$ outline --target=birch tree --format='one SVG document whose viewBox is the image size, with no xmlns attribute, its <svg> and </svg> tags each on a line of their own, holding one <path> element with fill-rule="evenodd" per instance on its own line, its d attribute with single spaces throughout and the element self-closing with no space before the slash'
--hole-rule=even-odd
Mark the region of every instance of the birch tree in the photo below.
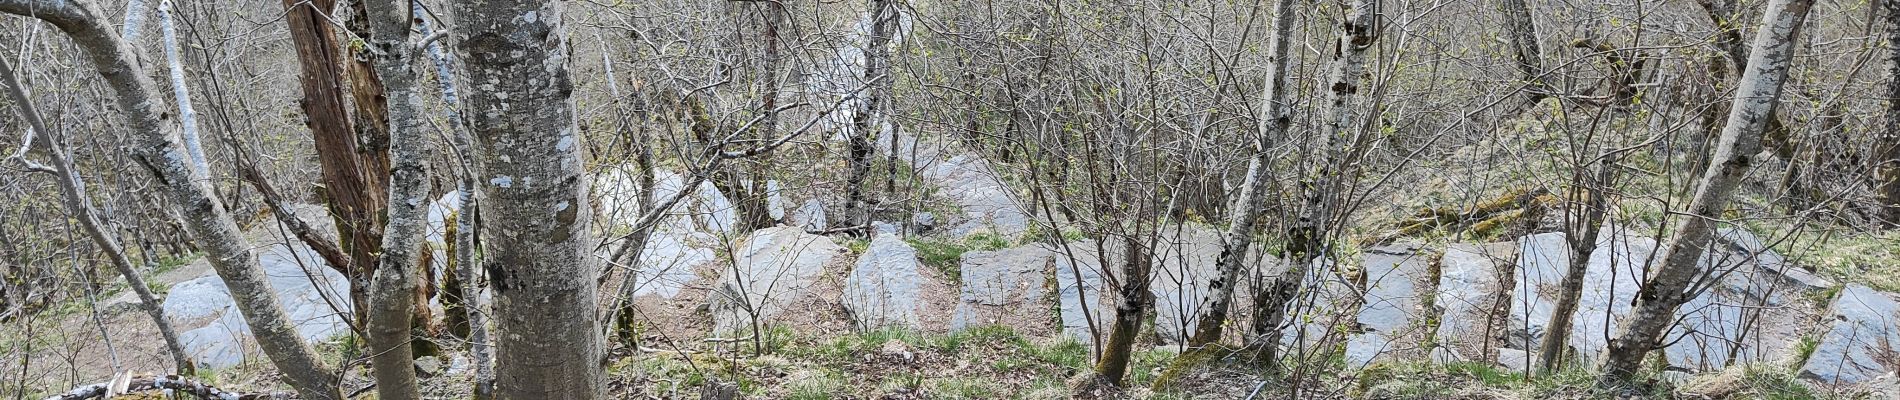
<svg viewBox="0 0 1900 400">
<path fill-rule="evenodd" d="M 1698 268 L 1698 261 L 1709 247 L 1714 230 L 1721 221 L 1723 211 L 1762 148 L 1763 133 L 1788 76 L 1796 40 L 1813 4 L 1813 0 L 1774 0 L 1768 4 L 1742 77 L 1712 160 L 1696 183 L 1695 193 L 1685 216 L 1665 243 L 1660 265 L 1653 267 L 1636 296 L 1632 311 L 1605 350 L 1606 356 L 1601 367 L 1604 383 L 1619 383 L 1629 379 L 1649 352 L 1661 348 L 1663 335 L 1676 320 L 1677 307 L 1699 294 L 1691 290 L 1696 280 L 1709 278 L 1709 274 Z"/>
<path fill-rule="evenodd" d="M 1247 345 L 1261 361 L 1276 369 L 1279 365 L 1279 345 L 1286 312 L 1314 261 L 1324 256 L 1329 227 L 1338 216 L 1333 214 L 1334 204 L 1352 176 L 1344 167 L 1353 164 L 1359 152 L 1352 150 L 1366 135 L 1362 132 L 1352 134 L 1353 140 L 1345 140 L 1349 133 L 1358 131 L 1354 124 L 1353 102 L 1359 91 L 1367 53 L 1379 37 L 1377 0 L 1352 0 L 1338 26 L 1335 58 L 1330 69 L 1319 129 L 1312 133 L 1313 143 L 1325 151 L 1322 162 L 1305 161 L 1303 177 L 1311 179 L 1311 186 L 1303 196 L 1301 214 L 1296 221 L 1287 222 L 1286 268 L 1264 288 L 1256 288 L 1252 329 Z"/>
<path fill-rule="evenodd" d="M 485 248 L 483 262 L 493 291 L 497 346 L 495 397 L 505 399 L 547 398 L 589 399 L 604 398 L 603 337 L 599 328 L 595 282 L 600 267 L 590 260 L 592 241 L 587 225 L 591 217 L 573 106 L 567 34 L 562 24 L 564 3 L 544 0 L 478 0 L 453 3 L 451 13 L 461 28 L 452 32 L 465 88 L 463 114 L 476 140 L 473 151 L 477 164 L 478 198 L 484 199 L 482 233 Z"/>
<path fill-rule="evenodd" d="M 846 226 L 869 224 L 870 208 L 864 194 L 865 181 L 871 169 L 874 141 L 884 93 L 889 81 L 890 42 L 899 22 L 896 8 L 891 3 L 895 0 L 870 0 L 871 24 L 868 43 L 865 49 L 865 69 L 862 77 L 871 87 L 867 95 L 858 101 L 847 139 L 849 143 L 848 156 L 849 174 L 846 178 L 846 201 L 844 215 L 848 220 Z"/>
<path fill-rule="evenodd" d="M 89 0 L 0 0 L 0 12 L 33 17 L 50 23 L 64 32 L 81 49 L 116 96 L 116 104 L 127 120 L 128 129 L 138 138 L 136 158 L 159 179 L 160 190 L 169 196 L 174 209 L 184 222 L 185 231 L 198 242 L 208 261 L 229 288 L 236 305 L 265 354 L 302 397 L 313 399 L 341 399 L 334 376 L 300 337 L 268 285 L 252 246 L 245 240 L 222 202 L 212 195 L 208 179 L 197 172 L 185 147 L 179 141 L 179 128 L 168 113 L 161 110 L 162 98 L 130 46 L 112 30 L 102 10 Z"/>
<path fill-rule="evenodd" d="M 1198 316 L 1193 337 L 1186 342 L 1186 348 L 1202 348 L 1219 341 L 1231 307 L 1234 288 L 1251 245 L 1260 210 L 1265 204 L 1273 159 L 1270 152 L 1275 140 L 1284 136 L 1290 123 L 1288 98 L 1289 94 L 1291 57 L 1290 46 L 1295 17 L 1293 0 L 1277 0 L 1273 2 L 1273 15 L 1267 72 L 1270 74 L 1262 91 L 1261 110 L 1245 177 L 1229 211 L 1221 252 L 1216 260 L 1217 275 L 1208 284 L 1209 291 Z"/>
<path fill-rule="evenodd" d="M 164 312 L 159 298 L 150 288 L 127 255 L 122 243 L 106 226 L 88 194 L 84 181 L 64 146 L 65 139 L 60 128 L 47 126 L 34 107 L 25 87 L 20 81 L 7 61 L 0 59 L 0 83 L 8 86 L 8 94 L 15 107 L 27 122 L 29 135 L 23 144 L 31 150 L 50 159 L 52 165 L 39 165 L 21 158 L 22 154 L 11 156 L 28 165 L 29 170 L 48 172 L 56 176 L 64 205 L 79 223 L 87 235 L 101 250 L 137 297 L 141 308 L 154 322 L 172 359 L 175 371 L 181 374 L 190 374 L 194 368 L 178 337 L 177 333 Z M 45 137 L 34 138 L 35 134 Z"/>
</svg>

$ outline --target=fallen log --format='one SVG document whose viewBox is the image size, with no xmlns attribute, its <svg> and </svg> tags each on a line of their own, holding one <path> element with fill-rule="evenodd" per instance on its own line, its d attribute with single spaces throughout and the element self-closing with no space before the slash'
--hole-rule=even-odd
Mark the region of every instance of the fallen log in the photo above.
<svg viewBox="0 0 1900 400">
<path fill-rule="evenodd" d="M 287 399 L 294 398 L 288 393 L 277 393 L 273 392 L 244 394 L 225 391 L 198 381 L 176 375 L 134 377 L 124 375 L 111 381 L 82 386 L 65 393 L 48 397 L 44 400 L 74 400 L 101 399 L 124 394 L 157 391 L 163 391 L 169 394 L 183 394 L 206 400 L 242 400 Z"/>
</svg>

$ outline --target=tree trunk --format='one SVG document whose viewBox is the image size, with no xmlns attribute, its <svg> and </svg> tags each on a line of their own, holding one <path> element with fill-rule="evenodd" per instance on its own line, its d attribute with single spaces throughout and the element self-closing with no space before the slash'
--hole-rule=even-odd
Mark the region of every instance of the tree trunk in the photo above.
<svg viewBox="0 0 1900 400">
<path fill-rule="evenodd" d="M 1342 144 L 1336 137 L 1345 135 L 1354 126 L 1352 104 L 1359 90 L 1367 52 L 1379 37 L 1377 0 L 1352 0 L 1337 33 L 1337 54 L 1330 72 L 1322 124 L 1315 137 L 1316 147 L 1327 151 L 1325 163 L 1305 165 L 1304 177 L 1318 181 L 1305 192 L 1300 218 L 1288 224 L 1286 269 L 1263 290 L 1256 289 L 1254 302 L 1255 314 L 1252 323 L 1252 334 L 1247 343 L 1259 360 L 1278 370 L 1280 355 L 1277 348 L 1283 333 L 1279 328 L 1287 310 L 1313 261 L 1325 255 L 1325 243 L 1333 216 L 1331 197 L 1337 196 L 1352 176 L 1340 172 L 1356 158 L 1351 144 Z"/>
<path fill-rule="evenodd" d="M 68 34 L 77 46 L 84 50 L 108 87 L 116 93 L 117 107 L 128 118 L 127 127 L 138 136 L 136 158 L 157 177 L 160 190 L 169 195 L 186 231 L 194 239 L 228 287 L 237 306 L 265 354 L 302 397 L 312 399 L 341 399 L 334 376 L 302 340 L 270 289 L 251 247 L 222 203 L 212 196 L 208 181 L 191 166 L 184 146 L 174 139 L 178 128 L 159 107 L 162 102 L 153 83 L 137 61 L 133 49 L 112 31 L 100 8 L 86 0 L 0 0 L 0 12 L 42 18 Z"/>
<path fill-rule="evenodd" d="M 196 119 L 197 114 L 191 102 L 172 17 L 172 2 L 168 0 L 161 0 L 158 9 L 161 27 L 163 46 L 167 59 L 169 76 L 179 113 L 179 119 L 182 125 L 181 138 L 191 160 L 191 165 L 202 179 L 212 179 L 202 144 Z"/>
<path fill-rule="evenodd" d="M 1117 297 L 1115 318 L 1111 322 L 1109 335 L 1103 346 L 1102 352 L 1095 368 L 1096 376 L 1114 386 L 1121 386 L 1131 359 L 1133 345 L 1138 334 L 1151 298 L 1149 278 L 1153 262 L 1153 252 L 1147 250 L 1139 235 L 1127 235 L 1124 239 L 1121 278 Z"/>
<path fill-rule="evenodd" d="M 859 101 L 848 138 L 849 146 L 848 154 L 849 174 L 846 179 L 847 193 L 843 217 L 847 219 L 842 226 L 854 226 L 868 224 L 870 213 L 864 192 L 865 181 L 871 169 L 872 157 L 874 150 L 872 140 L 880 112 L 883 92 L 879 90 L 888 80 L 888 46 L 897 22 L 897 11 L 891 5 L 891 0 L 870 0 L 870 15 L 872 19 L 870 35 L 865 52 L 865 70 L 862 78 L 872 86 Z"/>
<path fill-rule="evenodd" d="M 420 398 L 413 361 L 411 329 L 417 313 L 420 274 L 426 273 L 417 263 L 426 252 L 421 245 L 428 205 L 427 158 L 432 152 L 432 142 L 422 130 L 421 99 L 418 91 L 413 47 L 408 41 L 412 23 L 411 6 L 408 0 L 366 0 L 365 6 L 370 28 L 367 45 L 374 50 L 377 73 L 389 97 L 386 102 L 390 145 L 390 180 L 385 204 L 388 212 L 377 265 L 372 275 L 371 304 L 366 333 L 379 399 L 396 400 Z"/>
<path fill-rule="evenodd" d="M 1584 198 L 1580 208 L 1566 207 L 1566 221 L 1570 223 L 1567 237 L 1570 253 L 1568 269 L 1560 284 L 1561 290 L 1539 348 L 1539 366 L 1542 371 L 1557 371 L 1566 352 L 1566 346 L 1573 318 L 1579 302 L 1590 255 L 1594 252 L 1602 224 L 1607 213 L 1607 196 L 1616 166 L 1608 158 L 1610 154 L 1601 154 L 1591 171 L 1576 170 L 1570 194 L 1571 204 L 1575 204 L 1578 197 Z"/>
<path fill-rule="evenodd" d="M 1295 0 L 1277 0 L 1273 3 L 1272 40 L 1269 51 L 1268 79 L 1262 93 L 1262 112 L 1259 118 L 1254 147 L 1245 178 L 1228 213 L 1228 228 L 1223 237 L 1223 247 L 1216 260 L 1217 275 L 1208 284 L 1209 291 L 1197 319 L 1195 330 L 1185 348 L 1199 349 L 1219 341 L 1230 310 L 1235 286 L 1252 242 L 1259 211 L 1266 203 L 1266 189 L 1271 178 L 1269 169 L 1272 162 L 1269 151 L 1273 142 L 1285 134 L 1290 121 L 1287 110 L 1290 80 L 1288 72 L 1292 63 L 1289 51 L 1295 16 L 1292 6 Z"/>
<path fill-rule="evenodd" d="M 1888 23 L 1885 41 L 1890 50 L 1888 63 L 1890 79 L 1885 87 L 1888 101 L 1882 123 L 1884 129 L 1877 129 L 1875 144 L 1877 149 L 1874 159 L 1876 165 L 1873 185 L 1880 200 L 1881 218 L 1887 228 L 1900 228 L 1900 0 L 1881 1 L 1885 9 Z"/>
<path fill-rule="evenodd" d="M 1774 0 L 1768 5 L 1749 60 L 1712 161 L 1698 182 L 1688 213 L 1666 245 L 1661 265 L 1654 269 L 1637 294 L 1632 312 L 1616 337 L 1609 342 L 1602 368 L 1604 383 L 1619 383 L 1629 379 L 1649 352 L 1659 347 L 1664 332 L 1675 320 L 1675 309 L 1698 293 L 1687 292 L 1689 285 L 1701 273 L 1696 262 L 1704 253 L 1723 210 L 1761 149 L 1763 131 L 1779 97 L 1793 57 L 1793 45 L 1811 8 L 1812 0 Z"/>
<path fill-rule="evenodd" d="M 1535 20 L 1527 0 L 1500 0 L 1500 7 L 1504 17 L 1507 33 L 1510 38 L 1519 71 L 1528 88 L 1526 106 L 1533 105 L 1549 95 L 1548 88 L 1543 84 L 1542 47 L 1537 35 Z"/>
<path fill-rule="evenodd" d="M 339 60 L 350 87 L 352 110 L 349 136 L 318 138 L 318 142 L 329 140 L 350 140 L 347 148 L 339 144 L 320 145 L 319 150 L 330 149 L 338 152 L 320 152 L 320 159 L 338 157 L 354 157 L 354 162 L 339 162 L 338 169 L 353 166 L 359 186 L 353 192 L 349 186 L 325 187 L 324 194 L 330 204 L 338 227 L 339 241 L 349 248 L 353 264 L 349 273 L 356 318 L 367 326 L 371 280 L 378 262 L 388 204 L 384 203 L 390 176 L 388 116 L 387 96 L 382 82 L 373 65 L 376 55 L 369 52 L 366 46 L 351 45 L 344 48 L 351 52 Z M 371 31 L 368 12 L 363 0 L 346 0 L 344 28 L 360 35 Z M 333 25 L 337 15 L 320 16 L 317 22 L 326 25 Z"/>
<path fill-rule="evenodd" d="M 63 135 L 46 126 L 26 93 L 26 89 L 15 76 L 11 66 L 4 59 L 0 59 L 0 75 L 15 105 L 33 131 L 46 137 L 28 144 L 35 150 L 51 158 L 53 172 L 57 177 L 64 205 L 82 227 L 86 233 L 105 254 L 138 298 L 141 306 L 157 327 L 173 360 L 176 373 L 191 374 L 195 369 L 183 347 L 174 328 L 164 313 L 159 299 L 150 289 L 125 252 L 121 242 L 105 229 L 97 211 L 90 201 L 79 172 L 61 144 L 64 140 Z"/>
<path fill-rule="evenodd" d="M 506 399 L 546 398 L 595 399 L 604 397 L 603 339 L 598 322 L 595 283 L 599 267 L 588 250 L 594 245 L 587 226 L 591 218 L 573 107 L 562 3 L 544 0 L 473 0 L 453 3 L 451 11 L 459 25 L 484 28 L 452 31 L 467 86 L 478 89 L 466 93 L 464 115 L 476 140 L 474 152 L 481 181 L 476 198 L 484 199 L 481 233 L 487 245 L 483 262 L 494 292 L 497 342 L 496 397 Z"/>
</svg>

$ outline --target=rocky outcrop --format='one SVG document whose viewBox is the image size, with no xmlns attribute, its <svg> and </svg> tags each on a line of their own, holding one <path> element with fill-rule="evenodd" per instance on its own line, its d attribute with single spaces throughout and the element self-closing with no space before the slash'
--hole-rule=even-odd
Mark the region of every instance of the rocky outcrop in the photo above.
<svg viewBox="0 0 1900 400">
<path fill-rule="evenodd" d="M 854 324 L 862 330 L 870 330 L 887 327 L 920 328 L 925 307 L 924 290 L 926 286 L 942 285 L 941 282 L 926 279 L 915 250 L 901 239 L 888 224 L 877 223 L 880 227 L 867 249 L 858 259 L 854 268 L 845 281 L 843 304 L 854 320 Z"/>
<path fill-rule="evenodd" d="M 966 153 L 954 145 L 921 139 L 909 134 L 879 135 L 878 151 L 887 152 L 894 149 L 898 158 L 911 165 L 917 176 L 938 189 L 938 194 L 958 207 L 961 222 L 949 228 L 950 235 L 959 237 L 988 232 L 1008 238 L 1018 238 L 1028 232 L 1031 223 L 1028 211 L 1016 200 L 1014 192 L 999 177 L 992 165 L 981 157 Z M 891 139 L 896 141 L 896 147 L 891 146 Z"/>
<path fill-rule="evenodd" d="M 1055 254 L 1043 246 L 1031 245 L 995 251 L 970 251 L 962 255 L 960 266 L 961 287 L 956 307 L 952 314 L 950 325 L 952 332 L 982 325 L 1006 325 L 1024 332 L 1036 332 L 1049 325 L 1048 309 L 1044 302 L 1046 293 L 1045 288 Z"/>
<path fill-rule="evenodd" d="M 1222 250 L 1220 233 L 1208 226 L 1197 224 L 1184 224 L 1177 230 L 1172 229 L 1162 232 L 1156 251 L 1155 266 L 1149 289 L 1154 295 L 1156 334 L 1166 341 L 1176 344 L 1195 333 L 1195 322 L 1209 293 L 1208 284 L 1218 273 L 1216 266 L 1217 258 Z M 1249 256 L 1248 261 L 1258 260 Z M 1244 290 L 1236 290 L 1244 295 Z"/>
<path fill-rule="evenodd" d="M 1103 279 L 1104 254 L 1112 256 L 1122 253 L 1119 242 L 1111 241 L 1098 246 L 1095 240 L 1081 240 L 1061 246 L 1048 246 L 1050 252 L 1054 254 L 1054 278 L 1057 284 L 1057 302 L 1062 331 L 1066 336 L 1081 342 L 1090 342 L 1094 335 L 1106 336 L 1110 320 L 1114 315 L 1115 300 L 1104 293 L 1105 283 Z"/>
<path fill-rule="evenodd" d="M 792 213 L 790 220 L 790 225 L 811 231 L 823 231 L 827 229 L 828 225 L 826 210 L 822 202 L 815 199 L 808 200 Z"/>
<path fill-rule="evenodd" d="M 1854 384 L 1888 375 L 1900 367 L 1900 328 L 1900 303 L 1893 294 L 1876 291 L 1866 286 L 1851 284 L 1841 290 L 1830 306 L 1827 330 L 1821 335 L 1811 355 L 1801 366 L 1800 377 L 1827 384 Z"/>
<path fill-rule="evenodd" d="M 1425 347 L 1428 298 L 1434 284 L 1430 269 L 1433 254 L 1414 244 L 1397 244 L 1368 249 L 1364 256 L 1365 294 L 1355 320 L 1362 330 L 1348 338 L 1345 353 L 1347 368 L 1362 368 L 1376 361 L 1400 358 L 1418 358 L 1430 350 Z"/>
<path fill-rule="evenodd" d="M 1730 364 L 1763 361 L 1783 352 L 1798 336 L 1799 305 L 1782 299 L 1807 288 L 1780 283 L 1790 279 L 1778 272 L 1788 268 L 1763 268 L 1757 261 L 1780 256 L 1763 257 L 1765 253 L 1739 254 L 1728 248 L 1714 247 L 1702 260 L 1702 268 L 1718 281 L 1677 310 L 1680 320 L 1667 336 L 1673 339 L 1664 352 L 1673 368 L 1696 371 L 1719 369 Z M 1627 316 L 1645 266 L 1661 257 L 1658 241 L 1614 226 L 1604 228 L 1594 251 L 1590 254 L 1577 309 L 1569 332 L 1557 333 L 1544 331 L 1559 291 L 1558 283 L 1566 272 L 1570 258 L 1564 234 L 1557 233 L 1536 234 L 1519 240 L 1521 253 L 1513 291 L 1510 348 L 1532 350 L 1546 334 L 1569 334 L 1568 343 L 1587 363 L 1599 356 L 1617 330 L 1619 320 Z"/>
<path fill-rule="evenodd" d="M 264 246 L 257 251 L 259 263 L 291 322 L 304 341 L 317 342 L 349 333 L 348 317 L 351 309 L 348 281 L 301 242 L 265 234 L 253 235 L 253 245 Z M 220 278 L 212 273 L 177 284 L 161 305 L 168 316 L 177 322 L 181 342 L 200 368 L 226 368 L 238 365 L 246 359 L 247 347 L 254 343 L 249 328 Z"/>
<path fill-rule="evenodd" d="M 1514 270 L 1518 249 L 1516 243 L 1505 242 L 1484 244 L 1459 243 L 1447 245 L 1440 260 L 1440 272 L 1434 306 L 1439 314 L 1438 325 L 1433 337 L 1438 347 L 1433 358 L 1437 362 L 1473 361 L 1486 359 L 1501 344 L 1494 333 L 1503 330 L 1506 316 L 1496 310 L 1509 301 L 1504 292 Z"/>
<path fill-rule="evenodd" d="M 849 251 L 827 237 L 810 234 L 796 228 L 782 226 L 758 230 L 743 241 L 736 250 L 732 269 L 726 272 L 707 299 L 718 332 L 733 332 L 751 328 L 754 322 L 765 322 L 781 312 L 786 306 L 803 297 L 824 272 L 826 267 Z"/>
</svg>

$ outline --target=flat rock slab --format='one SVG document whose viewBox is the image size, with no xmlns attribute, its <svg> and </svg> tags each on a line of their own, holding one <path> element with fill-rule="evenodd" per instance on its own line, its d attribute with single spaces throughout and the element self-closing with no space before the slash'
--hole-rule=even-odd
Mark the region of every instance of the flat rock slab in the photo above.
<svg viewBox="0 0 1900 400">
<path fill-rule="evenodd" d="M 1439 325 L 1433 337 L 1445 356 L 1438 357 L 1440 362 L 1481 360 L 1500 344 L 1496 332 L 1503 330 L 1504 316 L 1496 311 L 1509 301 L 1506 293 L 1502 293 L 1514 270 L 1518 246 L 1510 242 L 1483 244 L 1455 243 L 1447 246 L 1440 260 L 1440 274 L 1434 306 L 1440 311 Z"/>
<path fill-rule="evenodd" d="M 971 251 L 963 254 L 960 266 L 961 286 L 957 305 L 951 316 L 951 331 L 957 331 L 983 325 L 1001 325 L 1013 327 L 1025 332 L 1037 331 L 1049 325 L 1050 318 L 1045 302 L 1045 288 L 1055 254 L 1045 247 L 1037 244 L 995 251 Z"/>
<path fill-rule="evenodd" d="M 898 158 L 912 165 L 919 177 L 940 189 L 939 194 L 959 207 L 963 223 L 950 228 L 953 236 L 967 236 L 987 232 L 1013 239 L 1021 237 L 1029 228 L 1029 214 L 1017 201 L 1012 190 L 1000 179 L 990 163 L 980 157 L 965 153 L 953 145 L 918 139 L 913 134 L 880 135 L 878 150 L 887 152 L 891 149 L 890 140 L 895 140 Z"/>
<path fill-rule="evenodd" d="M 1212 228 L 1201 224 L 1184 224 L 1179 229 L 1163 230 L 1157 249 L 1154 269 L 1149 289 L 1154 295 L 1156 332 L 1165 342 L 1178 343 L 1195 333 L 1195 320 L 1204 307 L 1209 291 L 1209 282 L 1218 275 L 1217 260 L 1222 250 L 1222 240 L 1219 233 Z M 1258 264 L 1257 259 L 1245 258 L 1242 270 L 1250 270 Z M 1257 246 L 1250 246 L 1250 255 L 1258 255 Z M 1236 291 L 1237 296 L 1244 296 L 1246 291 Z"/>
<path fill-rule="evenodd" d="M 827 237 L 805 233 L 802 229 L 782 226 L 762 229 L 755 232 L 742 242 L 736 253 L 733 270 L 727 271 L 707 299 L 714 318 L 715 332 L 737 332 L 750 327 L 754 321 L 765 322 L 783 311 L 784 307 L 804 297 L 807 291 L 824 274 L 826 266 L 849 252 Z"/>
<path fill-rule="evenodd" d="M 1120 244 L 1114 240 L 1098 246 L 1095 240 L 1083 240 L 1069 243 L 1063 246 L 1053 246 L 1048 250 L 1055 254 L 1054 261 L 1055 265 L 1053 278 L 1057 281 L 1057 303 L 1059 308 L 1063 334 L 1076 341 L 1088 343 L 1096 332 L 1106 338 L 1114 311 L 1115 300 L 1104 291 L 1106 285 L 1103 278 L 1104 253 L 1111 257 L 1122 253 Z"/>
<path fill-rule="evenodd" d="M 307 342 L 318 342 L 348 333 L 347 321 L 351 308 L 347 278 L 329 266 L 308 247 L 299 241 L 291 240 L 286 243 L 280 238 L 274 243 L 252 243 L 264 246 L 257 251 L 259 263 L 274 293 L 300 336 Z M 181 283 L 161 304 L 180 330 L 180 340 L 200 368 L 217 369 L 235 366 L 246 360 L 246 350 L 256 342 L 250 336 L 250 330 L 223 283 L 215 274 Z"/>
<path fill-rule="evenodd" d="M 921 323 L 923 287 L 937 282 L 929 282 L 920 271 L 922 267 L 915 250 L 894 234 L 880 233 L 858 259 L 854 268 L 846 279 L 842 302 L 858 327 L 863 330 L 891 327 L 919 328 Z"/>
<path fill-rule="evenodd" d="M 1430 350 L 1423 345 L 1426 338 L 1427 300 L 1433 283 L 1430 269 L 1433 255 L 1417 244 L 1396 244 L 1368 249 L 1364 255 L 1365 295 L 1355 320 L 1363 330 L 1348 339 L 1345 356 L 1348 368 L 1362 368 L 1376 361 L 1400 358 L 1418 358 Z"/>
<path fill-rule="evenodd" d="M 1900 353 L 1900 303 L 1892 293 L 1881 292 L 1859 284 L 1849 284 L 1841 290 L 1830 306 L 1828 325 L 1812 353 L 1802 366 L 1799 375 L 1803 378 L 1826 384 L 1852 384 L 1871 380 L 1891 373 L 1900 367 L 1900 359 L 1894 356 Z"/>
<path fill-rule="evenodd" d="M 1779 279 L 1753 273 L 1760 268 L 1736 261 L 1754 257 L 1735 257 L 1719 249 L 1702 258 L 1701 269 L 1712 270 L 1724 281 L 1684 304 L 1678 311 L 1679 321 L 1667 335 L 1673 341 L 1664 352 L 1673 367 L 1691 370 L 1715 370 L 1733 363 L 1761 361 L 1782 351 L 1796 339 L 1795 328 L 1801 311 L 1791 305 L 1768 301 L 1781 293 L 1795 293 L 1803 289 L 1772 282 Z M 1628 315 L 1643 271 L 1662 256 L 1659 242 L 1612 225 L 1603 229 L 1586 265 L 1582 291 L 1570 328 L 1568 343 L 1586 362 L 1593 362 L 1607 346 L 1607 339 L 1618 331 L 1619 321 Z M 1562 233 L 1545 233 L 1520 239 L 1520 256 L 1512 302 L 1511 348 L 1534 349 L 1547 333 L 1546 329 L 1570 261 L 1568 245 Z"/>
</svg>

